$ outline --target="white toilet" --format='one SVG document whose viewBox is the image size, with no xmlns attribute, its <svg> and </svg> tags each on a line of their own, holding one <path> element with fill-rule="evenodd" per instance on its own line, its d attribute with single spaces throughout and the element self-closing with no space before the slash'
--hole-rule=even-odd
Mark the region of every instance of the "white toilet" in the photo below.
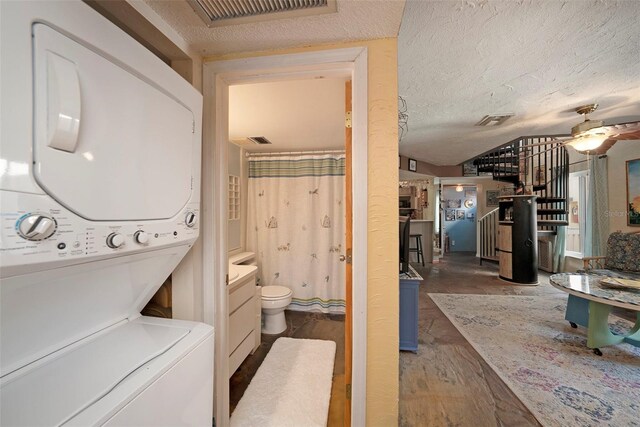
<svg viewBox="0 0 640 427">
<path fill-rule="evenodd" d="M 282 286 L 264 286 L 261 290 L 261 301 L 263 320 L 262 333 L 269 334 L 280 334 L 286 330 L 286 324 L 284 310 L 292 301 L 292 292 L 289 288 Z"/>
</svg>

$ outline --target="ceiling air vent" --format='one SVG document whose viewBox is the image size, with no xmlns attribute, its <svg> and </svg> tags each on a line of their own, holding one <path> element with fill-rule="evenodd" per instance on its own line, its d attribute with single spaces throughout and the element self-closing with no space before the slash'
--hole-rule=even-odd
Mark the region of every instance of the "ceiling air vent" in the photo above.
<svg viewBox="0 0 640 427">
<path fill-rule="evenodd" d="M 222 26 L 262 21 L 337 12 L 336 0 L 188 0 L 189 4 L 205 23 L 208 27 Z"/>
<path fill-rule="evenodd" d="M 260 136 L 256 136 L 258 137 L 248 137 L 249 140 L 259 145 L 272 144 L 266 137 Z"/>
<path fill-rule="evenodd" d="M 507 114 L 502 114 L 488 115 L 482 118 L 479 122 L 474 125 L 476 126 L 496 126 L 500 125 L 510 118 L 515 115 L 512 113 L 505 113 Z"/>
</svg>

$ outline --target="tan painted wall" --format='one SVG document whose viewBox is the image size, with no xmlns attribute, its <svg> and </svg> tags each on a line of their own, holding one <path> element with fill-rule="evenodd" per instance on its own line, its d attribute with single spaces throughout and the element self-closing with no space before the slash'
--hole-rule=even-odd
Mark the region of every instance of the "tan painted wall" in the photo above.
<svg viewBox="0 0 640 427">
<path fill-rule="evenodd" d="M 325 45 L 279 51 L 250 53 L 205 58 L 204 62 L 220 60 L 351 47 L 367 47 L 368 51 L 368 237 L 368 267 L 367 404 L 367 424 L 385 426 L 396 425 L 398 421 L 398 369 L 399 357 L 398 342 L 399 338 L 398 313 L 398 243 L 397 228 L 398 168 L 395 160 L 398 155 L 397 116 L 397 39 L 376 40 Z"/>
<path fill-rule="evenodd" d="M 416 160 L 416 173 L 440 177 L 461 177 L 463 171 L 461 165 L 453 165 L 439 166 L 420 160 Z M 400 169 L 409 171 L 408 165 L 409 158 L 405 156 L 400 156 Z"/>
<path fill-rule="evenodd" d="M 640 140 L 634 141 L 619 141 L 607 152 L 608 158 L 608 185 L 609 207 L 609 227 L 610 233 L 619 230 L 628 232 L 635 231 L 640 231 L 640 227 L 629 227 L 627 224 L 626 211 L 627 213 L 626 180 L 626 160 L 640 159 Z"/>
</svg>

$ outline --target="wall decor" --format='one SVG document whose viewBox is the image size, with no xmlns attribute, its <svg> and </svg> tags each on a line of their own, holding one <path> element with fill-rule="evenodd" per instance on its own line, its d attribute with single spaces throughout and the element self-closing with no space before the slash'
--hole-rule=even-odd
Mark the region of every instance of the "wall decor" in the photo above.
<svg viewBox="0 0 640 427">
<path fill-rule="evenodd" d="M 476 196 L 476 191 L 472 189 L 473 190 L 465 190 L 464 194 L 465 196 L 465 198 L 472 198 Z"/>
<path fill-rule="evenodd" d="M 463 176 L 477 176 L 478 174 L 477 170 L 477 166 L 475 165 L 471 162 L 468 162 L 463 164 Z"/>
<path fill-rule="evenodd" d="M 467 208 L 469 209 L 474 207 L 475 205 L 475 201 L 473 199 L 469 198 L 470 199 L 466 199 L 464 203 L 465 208 Z"/>
<path fill-rule="evenodd" d="M 456 210 L 456 219 L 459 220 L 464 220 L 465 218 L 465 210 L 459 209 L 460 210 Z"/>
<path fill-rule="evenodd" d="M 471 211 L 468 211 L 467 214 L 467 219 L 474 220 L 475 218 L 475 212 Z"/>
<path fill-rule="evenodd" d="M 486 193 L 486 206 L 489 207 L 496 207 L 499 205 L 498 200 L 498 196 L 500 195 L 500 191 L 498 190 L 487 190 Z"/>
<path fill-rule="evenodd" d="M 635 226 L 640 227 L 640 158 L 638 159 L 630 160 L 626 162 L 627 205 L 627 224 L 630 226 Z"/>
<path fill-rule="evenodd" d="M 450 200 L 446 200 L 446 208 L 454 209 L 457 208 L 461 208 L 462 204 L 462 203 L 461 199 L 448 199 Z"/>
<path fill-rule="evenodd" d="M 456 210 L 454 209 L 445 209 L 445 221 L 455 221 L 456 219 Z"/>
<path fill-rule="evenodd" d="M 417 170 L 417 160 L 408 158 L 408 170 L 411 171 L 416 172 Z"/>
</svg>

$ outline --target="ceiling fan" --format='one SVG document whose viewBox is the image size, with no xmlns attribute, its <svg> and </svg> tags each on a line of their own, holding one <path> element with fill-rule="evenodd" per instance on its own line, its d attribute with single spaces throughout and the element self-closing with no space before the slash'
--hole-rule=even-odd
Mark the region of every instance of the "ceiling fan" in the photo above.
<svg viewBox="0 0 640 427">
<path fill-rule="evenodd" d="M 613 146 L 618 140 L 631 140 L 640 139 L 640 121 L 616 124 L 612 125 L 604 125 L 603 121 L 595 120 L 591 120 L 586 116 L 597 109 L 598 104 L 593 103 L 575 108 L 576 113 L 584 116 L 585 120 L 572 128 L 570 138 L 563 141 L 563 145 L 568 145 L 573 147 L 577 151 L 582 154 L 599 155 L 605 154 L 607 150 Z"/>
</svg>

